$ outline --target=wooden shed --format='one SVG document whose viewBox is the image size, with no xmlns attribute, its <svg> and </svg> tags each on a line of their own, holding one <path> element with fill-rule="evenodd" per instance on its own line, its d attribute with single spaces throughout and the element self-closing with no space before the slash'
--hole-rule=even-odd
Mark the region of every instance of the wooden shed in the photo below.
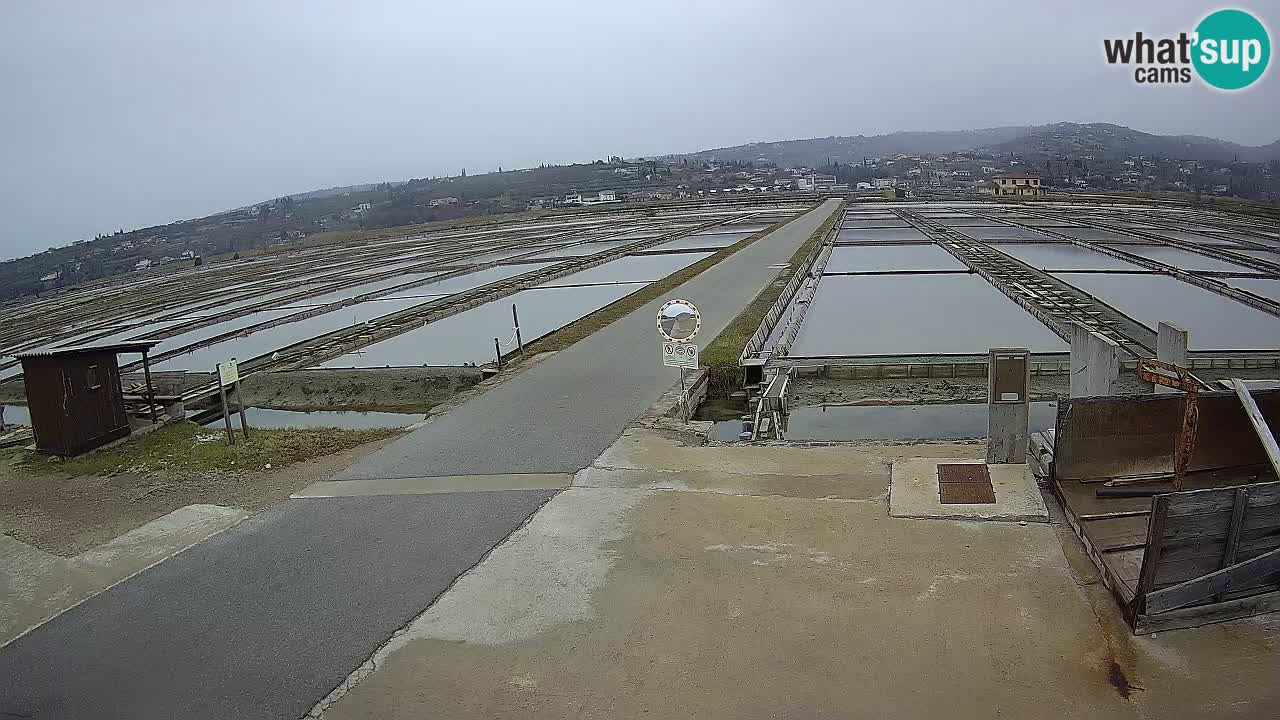
<svg viewBox="0 0 1280 720">
<path fill-rule="evenodd" d="M 129 435 L 131 430 L 125 407 L 117 353 L 142 353 L 147 382 L 147 398 L 154 399 L 147 353 L 157 342 L 125 342 L 96 346 L 82 346 L 33 351 L 14 355 L 21 361 L 32 428 L 38 450 L 60 456 L 78 455 Z M 155 412 L 152 400 L 153 422 Z"/>
</svg>

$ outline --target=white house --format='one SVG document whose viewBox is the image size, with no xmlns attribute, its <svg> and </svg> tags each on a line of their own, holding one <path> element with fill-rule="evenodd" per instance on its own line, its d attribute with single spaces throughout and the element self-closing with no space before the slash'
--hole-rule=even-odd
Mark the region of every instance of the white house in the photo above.
<svg viewBox="0 0 1280 720">
<path fill-rule="evenodd" d="M 616 202 L 617 198 L 616 191 L 612 190 L 601 190 L 598 194 L 598 202 L 604 203 L 605 202 Z"/>
<path fill-rule="evenodd" d="M 148 259 L 143 259 L 136 262 L 134 270 L 139 271 L 149 269 L 152 265 L 152 261 Z"/>
<path fill-rule="evenodd" d="M 1039 176 L 1027 173 L 1015 172 L 1010 172 L 995 177 L 995 195 L 1002 196 L 1036 196 L 1045 194 L 1045 189 L 1041 186 Z"/>
<path fill-rule="evenodd" d="M 583 205 L 583 196 L 579 193 L 571 193 L 564 196 L 563 203 L 567 205 Z"/>
<path fill-rule="evenodd" d="M 896 186 L 896 180 L 893 178 L 873 178 L 873 188 L 879 189 L 890 188 Z"/>
<path fill-rule="evenodd" d="M 861 181 L 856 183 L 856 190 L 868 190 L 872 189 L 872 184 L 869 182 Z"/>
<path fill-rule="evenodd" d="M 812 174 L 797 178 L 797 189 L 802 190 L 809 190 L 830 189 L 835 183 L 836 178 L 832 175 Z"/>
</svg>

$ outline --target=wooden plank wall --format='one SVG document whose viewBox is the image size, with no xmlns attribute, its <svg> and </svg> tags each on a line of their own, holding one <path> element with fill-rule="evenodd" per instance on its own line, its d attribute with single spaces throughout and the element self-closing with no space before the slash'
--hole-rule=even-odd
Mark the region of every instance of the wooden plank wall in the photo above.
<svg viewBox="0 0 1280 720">
<path fill-rule="evenodd" d="M 1280 549 L 1280 481 L 1250 485 L 1183 492 L 1157 496 L 1153 502 L 1147 547 L 1140 574 L 1136 600 L 1138 616 L 1146 614 L 1146 594 L 1200 578 L 1225 568 Z M 1224 591 L 1174 610 L 1178 617 L 1190 620 L 1195 610 L 1280 590 L 1280 573 L 1271 573 L 1247 582 L 1237 582 Z M 1162 614 L 1156 613 L 1142 619 L 1148 627 L 1158 622 Z"/>
<path fill-rule="evenodd" d="M 1077 398 L 1060 400 L 1055 434 L 1054 475 L 1058 479 L 1086 481 L 1140 475 L 1172 473 L 1173 451 L 1182 416 L 1182 394 L 1144 396 Z M 1190 467 L 1193 471 L 1265 464 L 1269 460 L 1234 392 L 1212 392 L 1199 395 L 1200 413 L 1198 438 Z M 1280 435 L 1280 390 L 1256 391 L 1254 397 L 1273 434 Z"/>
</svg>

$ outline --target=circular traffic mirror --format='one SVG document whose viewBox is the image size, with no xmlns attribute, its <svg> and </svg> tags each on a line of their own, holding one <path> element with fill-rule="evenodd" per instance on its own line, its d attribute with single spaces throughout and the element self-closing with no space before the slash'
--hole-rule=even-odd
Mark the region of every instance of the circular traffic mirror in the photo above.
<svg viewBox="0 0 1280 720">
<path fill-rule="evenodd" d="M 684 300 L 674 299 L 663 304 L 658 315 L 658 329 L 663 336 L 672 341 L 686 341 L 695 336 L 700 328 L 700 315 L 698 309 L 690 302 Z"/>
</svg>

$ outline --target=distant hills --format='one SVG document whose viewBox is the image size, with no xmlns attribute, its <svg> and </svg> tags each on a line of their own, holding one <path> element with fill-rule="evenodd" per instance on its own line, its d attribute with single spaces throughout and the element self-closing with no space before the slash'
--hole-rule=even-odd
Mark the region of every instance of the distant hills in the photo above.
<svg viewBox="0 0 1280 720">
<path fill-rule="evenodd" d="M 673 160 L 735 162 L 770 162 L 783 167 L 824 165 L 829 158 L 844 162 L 861 162 L 864 157 L 880 157 L 901 154 L 936 154 L 976 150 L 1033 157 L 1038 155 L 1071 158 L 1089 154 L 1098 159 L 1121 159 L 1138 155 L 1154 155 L 1175 159 L 1229 164 L 1233 160 L 1260 162 L 1280 159 L 1280 140 L 1264 146 L 1248 146 L 1208 137 L 1189 135 L 1168 136 L 1146 133 L 1123 126 L 1105 123 L 1078 124 L 1059 123 L 1040 126 L 1013 126 L 957 131 L 909 131 L 870 136 L 860 135 L 755 143 L 669 156 Z"/>
<path fill-rule="evenodd" d="M 1235 162 L 1266 162 L 1280 159 L 1280 140 L 1261 146 L 1250 146 L 1208 137 L 1193 135 L 1164 136 L 1142 132 L 1124 126 L 1102 123 L 1084 124 L 1060 123 L 1053 125 L 1030 127 L 1021 135 L 983 148 L 996 153 L 1012 153 L 1021 156 L 1049 155 L 1071 157 L 1092 155 L 1100 159 L 1121 159 L 1141 155 L 1218 164 Z"/>
</svg>

